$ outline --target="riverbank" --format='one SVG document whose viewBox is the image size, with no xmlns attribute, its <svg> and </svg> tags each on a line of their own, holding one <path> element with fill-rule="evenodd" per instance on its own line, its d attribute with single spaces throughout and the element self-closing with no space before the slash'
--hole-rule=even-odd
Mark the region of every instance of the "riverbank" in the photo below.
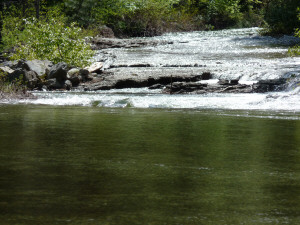
<svg viewBox="0 0 300 225">
<path fill-rule="evenodd" d="M 158 69 L 149 65 L 130 65 L 126 72 L 110 68 L 109 73 L 105 70 L 103 62 L 97 62 L 86 68 L 73 68 L 65 63 L 54 64 L 49 61 L 34 60 L 30 61 L 7 62 L 0 66 L 0 71 L 6 74 L 6 78 L 8 82 L 18 82 L 25 86 L 22 91 L 10 91 L 9 93 L 1 92 L 1 98 L 27 98 L 33 96 L 26 91 L 43 91 L 53 90 L 66 91 L 92 91 L 131 88 L 139 88 L 160 89 L 161 93 L 176 94 L 192 93 L 196 94 L 215 93 L 260 93 L 282 89 L 287 80 L 285 79 L 261 80 L 257 82 L 251 82 L 247 84 L 240 83 L 238 79 L 234 80 L 222 80 L 214 79 L 212 74 L 201 67 L 194 65 L 196 72 L 190 68 L 175 67 L 167 67 L 163 69 Z"/>
<path fill-rule="evenodd" d="M 111 90 L 115 89 L 144 88 L 164 94 L 194 94 L 225 93 L 260 93 L 287 90 L 299 83 L 300 59 L 288 57 L 287 52 L 288 47 L 300 40 L 286 35 L 278 38 L 270 37 L 263 37 L 258 34 L 260 28 L 250 28 L 248 29 L 240 29 L 204 32 L 174 33 L 152 38 L 121 39 L 111 38 L 96 38 L 93 42 L 93 48 L 98 49 L 92 65 L 86 68 L 76 68 L 64 63 L 55 64 L 46 60 L 39 60 L 11 62 L 5 62 L 0 65 L 0 70 L 5 74 L 9 81 L 20 80 L 25 83 L 29 91 L 74 91 L 78 92 Z"/>
</svg>

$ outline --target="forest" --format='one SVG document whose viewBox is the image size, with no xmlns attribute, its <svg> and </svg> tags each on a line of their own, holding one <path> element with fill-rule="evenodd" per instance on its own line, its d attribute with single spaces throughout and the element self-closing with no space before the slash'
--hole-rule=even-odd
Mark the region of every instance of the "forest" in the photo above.
<svg viewBox="0 0 300 225">
<path fill-rule="evenodd" d="M 229 28 L 258 27 L 264 28 L 262 33 L 270 35 L 278 35 L 287 34 L 299 36 L 299 29 L 300 25 L 299 14 L 300 0 L 294 0 L 63 0 L 2 0 L 0 6 L 1 52 L 13 52 L 11 59 L 28 58 L 49 59 L 55 62 L 64 61 L 81 67 L 92 54 L 85 42 L 84 37 L 97 35 L 100 27 L 106 26 L 113 30 L 115 37 L 137 37 L 161 35 L 166 32 L 203 30 L 213 30 Z M 295 54 L 300 50 L 294 50 Z"/>
</svg>

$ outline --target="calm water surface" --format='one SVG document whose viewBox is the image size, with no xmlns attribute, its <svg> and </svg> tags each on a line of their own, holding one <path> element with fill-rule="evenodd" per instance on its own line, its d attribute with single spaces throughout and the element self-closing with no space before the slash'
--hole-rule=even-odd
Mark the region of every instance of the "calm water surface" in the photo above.
<svg viewBox="0 0 300 225">
<path fill-rule="evenodd" d="M 0 105 L 0 220 L 3 225 L 22 224 L 111 224 L 115 225 L 153 224 L 157 225 L 220 224 L 300 224 L 300 126 L 299 113 L 285 113 L 283 118 L 280 112 L 258 112 L 207 110 L 191 110 L 112 108 L 68 106 Z"/>
</svg>

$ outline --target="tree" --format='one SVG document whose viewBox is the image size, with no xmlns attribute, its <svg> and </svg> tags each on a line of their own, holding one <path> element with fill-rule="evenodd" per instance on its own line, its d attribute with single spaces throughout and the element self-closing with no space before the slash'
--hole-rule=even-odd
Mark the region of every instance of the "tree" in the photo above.
<svg viewBox="0 0 300 225">
<path fill-rule="evenodd" d="M 298 13 L 297 8 L 299 8 L 300 6 L 300 1 L 298 0 L 273 0 L 268 3 L 268 7 L 266 11 L 265 18 L 269 26 L 269 30 L 271 33 L 280 34 L 290 34 L 294 33 L 295 29 L 300 27 L 300 22 L 297 17 Z"/>
<path fill-rule="evenodd" d="M 94 19 L 93 14 L 93 8 L 97 5 L 98 1 L 96 0 L 66 0 L 64 1 L 67 13 L 71 20 L 74 21 L 78 22 L 80 25 L 87 26 L 91 23 L 92 23 Z"/>
</svg>

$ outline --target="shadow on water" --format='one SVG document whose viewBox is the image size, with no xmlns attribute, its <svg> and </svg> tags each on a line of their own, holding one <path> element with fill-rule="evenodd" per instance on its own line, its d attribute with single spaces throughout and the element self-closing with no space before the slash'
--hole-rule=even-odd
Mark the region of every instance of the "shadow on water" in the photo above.
<svg viewBox="0 0 300 225">
<path fill-rule="evenodd" d="M 216 111 L 201 111 L 144 109 L 116 109 L 85 107 L 20 106 L 0 106 L 0 126 L 2 131 L 0 135 L 0 214 L 1 224 L 167 224 L 300 224 L 300 168 L 299 163 L 300 121 L 239 116 L 234 111 L 225 115 Z"/>
</svg>

